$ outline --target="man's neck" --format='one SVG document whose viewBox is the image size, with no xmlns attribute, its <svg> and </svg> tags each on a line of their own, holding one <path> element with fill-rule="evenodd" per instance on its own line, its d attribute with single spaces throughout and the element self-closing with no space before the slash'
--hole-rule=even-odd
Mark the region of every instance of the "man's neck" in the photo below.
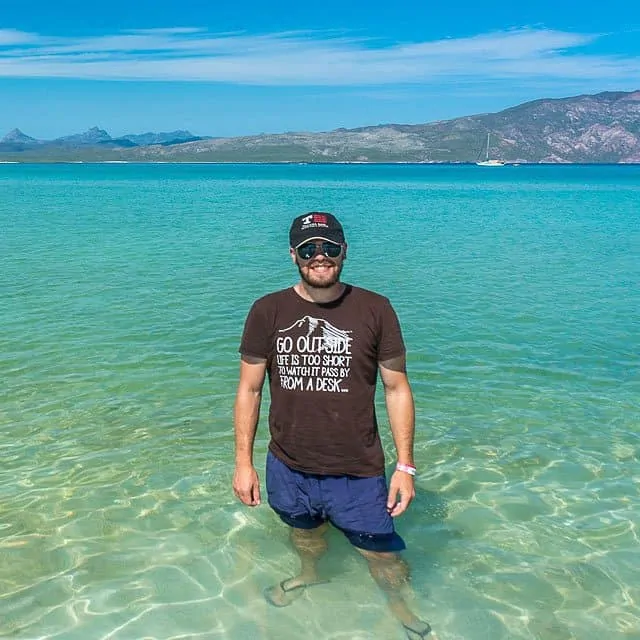
<svg viewBox="0 0 640 640">
<path fill-rule="evenodd" d="M 323 304 L 329 303 L 334 301 L 341 297 L 345 289 L 345 285 L 343 283 L 339 282 L 327 288 L 319 288 L 313 287 L 303 281 L 301 281 L 294 286 L 295 292 L 304 299 L 311 302 Z"/>
</svg>

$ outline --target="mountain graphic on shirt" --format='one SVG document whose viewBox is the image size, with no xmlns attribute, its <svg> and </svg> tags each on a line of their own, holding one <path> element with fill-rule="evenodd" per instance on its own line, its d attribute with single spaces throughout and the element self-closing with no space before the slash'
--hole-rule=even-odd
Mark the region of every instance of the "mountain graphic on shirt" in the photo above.
<svg viewBox="0 0 640 640">
<path fill-rule="evenodd" d="M 324 319 L 319 319 L 306 315 L 285 329 L 280 329 L 278 333 L 287 333 L 297 330 L 306 328 L 306 333 L 305 337 L 321 337 L 325 345 L 329 347 L 342 343 L 349 344 L 352 339 L 350 335 L 352 331 L 339 329 Z"/>
</svg>

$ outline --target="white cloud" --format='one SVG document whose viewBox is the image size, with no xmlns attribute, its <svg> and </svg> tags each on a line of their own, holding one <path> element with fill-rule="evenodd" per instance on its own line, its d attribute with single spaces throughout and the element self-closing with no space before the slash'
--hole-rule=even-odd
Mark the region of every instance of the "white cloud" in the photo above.
<svg viewBox="0 0 640 640">
<path fill-rule="evenodd" d="M 30 33 L 9 29 L 0 29 L 0 48 L 15 45 L 29 44 L 32 43 L 37 42 L 38 38 L 36 35 Z M 0 50 L 0 56 L 1 54 L 1 48 Z"/>
<path fill-rule="evenodd" d="M 474 82 L 506 79 L 521 82 L 547 80 L 563 81 L 640 80 L 640 59 L 631 57 L 588 55 L 582 48 L 598 39 L 598 34 L 581 34 L 539 29 L 523 29 L 426 42 L 383 45 L 373 40 L 326 33 L 299 32 L 259 35 L 233 34 L 211 34 L 198 28 L 168 28 L 131 31 L 97 37 L 78 38 L 53 37 L 0 29 L 0 77 L 25 77 L 155 81 L 197 81 L 276 86 L 374 86 L 436 82 Z"/>
</svg>

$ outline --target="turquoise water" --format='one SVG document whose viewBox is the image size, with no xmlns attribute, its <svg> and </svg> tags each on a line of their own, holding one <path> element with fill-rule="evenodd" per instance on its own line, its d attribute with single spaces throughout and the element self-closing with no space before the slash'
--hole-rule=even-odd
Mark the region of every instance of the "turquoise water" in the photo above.
<svg viewBox="0 0 640 640">
<path fill-rule="evenodd" d="M 332 210 L 344 221 L 350 246 L 343 279 L 389 295 L 400 316 L 409 350 L 409 371 L 417 403 L 417 498 L 398 523 L 413 571 L 411 606 L 433 625 L 441 640 L 597 640 L 640 639 L 640 322 L 640 167 L 521 166 L 490 169 L 467 166 L 1 165 L 0 186 L 0 638 L 125 639 L 146 638 L 403 639 L 361 559 L 335 531 L 329 534 L 331 549 L 322 566 L 331 583 L 314 587 L 286 610 L 265 604 L 262 589 L 297 570 L 285 529 L 265 504 L 252 510 L 237 503 L 230 489 L 233 456 L 232 407 L 237 371 L 237 346 L 244 317 L 254 297 L 293 283 L 297 274 L 288 257 L 286 230 L 292 217 L 310 209 Z M 264 465 L 267 437 L 264 411 L 256 445 L 258 465 Z M 391 461 L 393 446 L 383 419 L 384 441 Z"/>
</svg>

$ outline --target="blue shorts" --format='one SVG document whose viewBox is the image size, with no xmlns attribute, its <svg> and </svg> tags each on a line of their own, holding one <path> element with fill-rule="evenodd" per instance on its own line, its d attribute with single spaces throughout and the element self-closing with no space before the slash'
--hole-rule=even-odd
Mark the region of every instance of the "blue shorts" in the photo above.
<svg viewBox="0 0 640 640">
<path fill-rule="evenodd" d="M 363 478 L 351 476 L 327 476 L 303 473 L 290 468 L 268 451 L 266 467 L 266 482 L 269 504 L 285 523 L 295 528 L 313 529 L 328 521 L 343 532 L 353 545 L 365 550 L 383 552 L 399 551 L 405 549 L 405 543 L 395 531 L 393 520 L 387 510 L 386 504 L 388 493 L 385 477 L 381 476 Z"/>
</svg>

